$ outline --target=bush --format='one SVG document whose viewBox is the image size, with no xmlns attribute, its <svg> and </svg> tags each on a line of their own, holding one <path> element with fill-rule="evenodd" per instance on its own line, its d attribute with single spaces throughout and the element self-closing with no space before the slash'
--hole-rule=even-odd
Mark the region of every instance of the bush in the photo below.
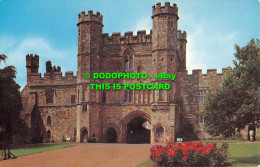
<svg viewBox="0 0 260 167">
<path fill-rule="evenodd" d="M 88 143 L 96 143 L 96 138 L 94 137 L 88 137 L 87 140 Z"/>
<path fill-rule="evenodd" d="M 204 145 L 200 142 L 197 143 L 187 142 L 185 144 L 177 143 L 171 141 L 165 146 L 157 145 L 152 147 L 150 150 L 150 157 L 152 161 L 153 159 L 155 165 L 162 167 L 171 167 L 176 166 L 180 167 L 185 166 L 185 167 L 204 166 L 214 166 L 218 167 L 223 166 L 229 166 L 230 164 L 228 161 L 228 145 L 227 143 L 223 143 L 223 145 L 219 148 L 217 148 L 216 143 L 208 144 Z"/>
</svg>

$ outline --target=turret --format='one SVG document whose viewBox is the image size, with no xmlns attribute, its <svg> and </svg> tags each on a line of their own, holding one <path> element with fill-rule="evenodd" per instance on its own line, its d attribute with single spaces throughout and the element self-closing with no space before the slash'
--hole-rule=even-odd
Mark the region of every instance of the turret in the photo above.
<svg viewBox="0 0 260 167">
<path fill-rule="evenodd" d="M 95 15 L 91 9 L 86 15 L 85 12 L 81 12 L 78 16 L 78 25 L 77 23 L 78 29 L 78 75 L 80 82 L 85 81 L 87 80 L 84 77 L 84 73 L 88 72 L 89 73 L 96 71 L 96 73 L 99 67 L 99 62 L 102 46 L 102 35 L 103 21 L 103 17 L 98 11 Z"/>
<path fill-rule="evenodd" d="M 35 54 L 36 55 L 31 54 L 27 54 L 26 56 L 26 60 L 27 76 L 27 83 L 29 83 L 30 82 L 31 74 L 36 73 L 38 73 L 39 65 L 39 56 Z"/>
<path fill-rule="evenodd" d="M 152 53 L 154 68 L 154 75 L 162 73 L 171 74 L 177 74 L 179 66 L 179 62 L 178 57 L 179 57 L 177 49 L 177 40 L 178 18 L 179 20 L 178 13 L 178 8 L 176 4 L 171 5 L 169 2 L 165 2 L 165 6 L 161 6 L 161 3 L 157 3 L 156 6 L 153 6 L 153 10 L 152 17 L 153 21 L 152 40 Z M 173 89 L 175 89 L 174 83 L 170 83 L 172 84 L 170 92 L 164 91 L 159 91 L 159 97 L 156 101 L 167 101 L 173 98 L 173 93 L 174 95 Z M 158 81 L 160 80 L 155 80 L 156 82 L 161 83 L 165 83 L 168 82 L 164 80 Z"/>
<path fill-rule="evenodd" d="M 178 47 L 179 63 L 179 67 L 178 71 L 185 72 L 186 70 L 186 53 L 187 35 L 186 31 L 181 32 L 181 30 L 178 30 L 177 35 L 178 43 Z"/>
</svg>

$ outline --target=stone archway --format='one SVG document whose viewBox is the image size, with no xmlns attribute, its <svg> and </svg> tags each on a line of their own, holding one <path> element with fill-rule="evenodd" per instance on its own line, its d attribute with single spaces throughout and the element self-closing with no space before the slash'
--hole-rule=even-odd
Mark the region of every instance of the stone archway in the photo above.
<svg viewBox="0 0 260 167">
<path fill-rule="evenodd" d="M 103 142 L 110 143 L 115 143 L 119 142 L 120 131 L 117 125 L 116 125 L 112 123 L 108 123 L 110 124 L 106 124 L 103 128 L 102 135 L 103 133 Z"/>
<path fill-rule="evenodd" d="M 82 129 L 81 127 L 80 134 L 80 142 L 82 143 L 86 143 L 87 141 L 88 136 L 88 132 L 87 128 L 83 127 Z"/>
<path fill-rule="evenodd" d="M 117 141 L 117 134 L 114 128 L 111 127 L 107 130 L 106 135 L 106 142 L 109 143 L 116 143 Z"/>
<path fill-rule="evenodd" d="M 165 129 L 163 125 L 159 123 L 160 124 L 157 124 L 154 128 L 154 129 L 155 139 L 154 137 L 155 142 L 164 142 L 165 136 Z"/>
<path fill-rule="evenodd" d="M 151 123 L 151 116 L 144 112 L 140 111 L 133 111 L 124 117 L 121 122 L 122 126 L 122 129 L 121 142 L 126 143 L 150 143 L 150 138 L 151 133 L 150 130 L 146 129 L 142 126 L 143 123 L 147 121 L 150 123 Z"/>
</svg>

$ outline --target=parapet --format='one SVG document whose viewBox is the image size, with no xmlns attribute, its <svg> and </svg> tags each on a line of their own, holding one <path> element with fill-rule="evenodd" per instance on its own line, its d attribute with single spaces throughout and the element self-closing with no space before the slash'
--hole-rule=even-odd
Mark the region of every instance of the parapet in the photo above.
<svg viewBox="0 0 260 167">
<path fill-rule="evenodd" d="M 188 41 L 187 40 L 187 35 L 186 31 L 183 31 L 183 34 L 180 29 L 179 31 L 178 29 L 177 34 L 177 39 L 184 40 Z"/>
<path fill-rule="evenodd" d="M 69 71 L 65 73 L 65 76 L 62 76 L 62 72 L 44 73 L 44 75 L 45 76 L 41 77 L 41 73 L 33 73 L 30 75 L 31 79 L 30 84 L 35 86 L 44 85 L 50 85 L 48 84 L 57 85 L 67 85 L 76 84 L 77 82 L 77 76 L 75 76 L 72 74 L 74 73 Z"/>
<path fill-rule="evenodd" d="M 89 13 L 87 14 L 85 14 L 85 11 L 84 11 L 79 14 L 78 15 L 78 22 L 77 26 L 78 25 L 83 22 L 97 22 L 102 24 L 103 27 L 103 18 L 102 14 L 101 14 L 98 12 L 95 14 L 94 15 L 92 10 L 91 10 L 87 12 Z"/>
<path fill-rule="evenodd" d="M 203 77 L 208 76 L 213 76 L 222 75 L 226 73 L 233 68 L 229 67 L 226 67 L 228 68 L 222 68 L 222 73 L 217 73 L 217 69 L 207 69 L 207 73 L 205 74 L 202 73 L 202 69 L 198 69 L 192 70 L 192 74 L 188 76 L 205 76 Z"/>
<path fill-rule="evenodd" d="M 32 67 L 30 66 L 39 67 L 39 57 L 36 53 L 35 55 L 31 54 L 27 54 L 26 57 L 26 67 Z"/>
<path fill-rule="evenodd" d="M 152 41 L 152 31 L 151 29 L 150 34 L 146 34 L 146 30 L 138 30 L 137 33 L 137 35 L 133 35 L 133 32 L 131 31 L 125 32 L 123 37 L 120 32 L 114 32 L 113 31 L 112 36 L 108 36 L 110 35 L 107 33 L 102 34 L 102 35 L 104 42 L 105 45 L 120 44 L 138 43 L 151 43 Z"/>
<path fill-rule="evenodd" d="M 178 13 L 178 8 L 176 4 L 173 4 L 173 6 L 170 5 L 170 2 L 166 2 L 165 5 L 166 6 L 161 6 L 161 3 L 157 3 L 156 6 L 153 6 L 153 13 L 152 18 L 154 18 L 156 16 L 163 14 L 167 14 L 176 15 L 179 20 Z"/>
</svg>

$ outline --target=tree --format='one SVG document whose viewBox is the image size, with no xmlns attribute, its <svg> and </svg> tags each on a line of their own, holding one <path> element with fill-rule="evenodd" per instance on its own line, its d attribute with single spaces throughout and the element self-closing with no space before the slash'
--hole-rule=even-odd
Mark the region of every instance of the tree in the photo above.
<svg viewBox="0 0 260 167">
<path fill-rule="evenodd" d="M 14 79 L 16 76 L 16 70 L 14 66 L 7 66 L 3 68 L 0 68 L 0 131 L 3 130 L 9 133 L 10 134 L 15 134 L 19 132 L 19 127 L 20 123 L 19 120 L 19 115 L 22 108 L 21 98 L 19 88 L 20 90 L 20 86 L 16 83 Z M 3 54 L 0 54 L 0 64 L 3 60 L 4 61 L 4 63 L 7 58 L 7 56 Z"/>
<path fill-rule="evenodd" d="M 259 126 L 260 110 L 260 41 L 252 39 L 245 47 L 241 47 L 235 44 L 236 51 L 235 56 L 237 60 L 233 60 L 235 67 L 228 72 L 225 76 L 221 87 L 215 88 L 211 88 L 208 94 L 206 103 L 204 105 L 204 110 L 205 126 L 208 133 L 215 136 L 223 135 L 224 137 L 228 137 L 234 135 L 238 131 L 245 128 L 246 125 L 250 125 Z"/>
</svg>

